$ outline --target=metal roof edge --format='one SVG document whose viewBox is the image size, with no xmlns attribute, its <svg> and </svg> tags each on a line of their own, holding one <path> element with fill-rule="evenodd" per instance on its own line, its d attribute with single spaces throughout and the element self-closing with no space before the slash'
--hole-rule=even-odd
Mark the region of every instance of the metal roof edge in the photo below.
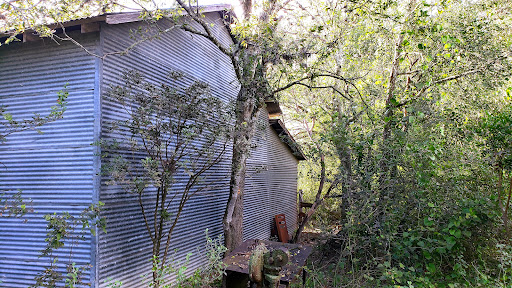
<svg viewBox="0 0 512 288">
<path fill-rule="evenodd" d="M 104 22 L 111 25 L 135 22 L 144 21 L 140 17 L 142 10 L 139 11 L 131 12 L 127 12 L 107 13 L 95 16 L 80 18 L 67 21 L 59 23 L 47 24 L 45 25 L 51 29 L 56 29 L 92 23 L 97 22 Z M 229 4 L 216 4 L 210 5 L 199 6 L 199 10 L 203 13 L 219 12 L 226 11 L 233 13 L 233 7 Z M 13 35 L 14 31 L 5 31 L 0 33 L 0 38 L 7 37 Z M 27 34 L 32 38 L 34 33 L 34 29 L 26 29 L 23 33 L 19 33 L 24 35 Z M 187 13 L 183 11 L 181 14 L 186 15 Z"/>
<path fill-rule="evenodd" d="M 269 123 L 270 125 L 276 132 L 284 143 L 289 147 L 292 152 L 292 153 L 299 161 L 307 159 L 301 149 L 299 145 L 287 129 L 284 124 L 280 119 L 269 119 Z"/>
</svg>

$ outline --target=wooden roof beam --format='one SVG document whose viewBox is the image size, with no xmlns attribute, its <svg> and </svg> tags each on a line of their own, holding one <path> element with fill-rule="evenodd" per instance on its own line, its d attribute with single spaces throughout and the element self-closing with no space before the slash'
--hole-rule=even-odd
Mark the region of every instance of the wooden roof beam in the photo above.
<svg viewBox="0 0 512 288">
<path fill-rule="evenodd" d="M 81 24 L 81 32 L 82 34 L 86 33 L 97 32 L 100 30 L 100 23 L 98 22 L 92 22 L 88 23 L 85 23 Z"/>
<path fill-rule="evenodd" d="M 32 31 L 28 31 L 23 33 L 23 38 L 22 42 L 24 43 L 28 42 L 32 42 L 36 41 L 40 39 L 40 37 L 37 33 Z"/>
</svg>

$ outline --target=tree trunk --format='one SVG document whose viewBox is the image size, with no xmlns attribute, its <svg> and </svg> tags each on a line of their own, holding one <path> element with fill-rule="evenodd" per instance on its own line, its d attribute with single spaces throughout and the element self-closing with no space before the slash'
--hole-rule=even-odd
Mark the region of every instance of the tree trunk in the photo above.
<svg viewBox="0 0 512 288">
<path fill-rule="evenodd" d="M 388 183 L 388 173 L 390 169 L 391 153 L 391 149 L 388 143 L 391 137 L 393 110 L 395 107 L 392 102 L 394 96 L 399 69 L 400 59 L 401 54 L 400 50 L 404 37 L 402 34 L 398 38 L 396 44 L 395 51 L 389 79 L 389 85 L 385 107 L 384 117 L 385 123 L 382 136 L 382 157 L 379 164 L 380 170 L 379 184 L 381 193 L 387 190 Z M 384 192 L 381 198 L 385 198 L 386 194 Z"/>
<path fill-rule="evenodd" d="M 512 194 L 512 177 L 511 175 L 510 179 L 508 195 L 506 204 L 505 209 L 503 213 L 503 219 L 507 235 L 507 237 L 510 237 L 510 228 L 508 222 L 508 211 Z"/>
<path fill-rule="evenodd" d="M 235 133 L 233 143 L 233 149 L 230 186 L 230 192 L 223 220 L 223 224 L 225 245 L 228 249 L 228 253 L 241 244 L 243 240 L 243 206 L 244 190 L 246 170 L 246 162 L 250 155 L 251 144 L 254 133 L 254 128 L 259 108 L 255 104 L 255 99 L 251 93 L 251 89 L 246 87 L 242 87 L 237 98 Z"/>
<path fill-rule="evenodd" d="M 300 242 L 300 237 L 303 230 L 305 226 L 308 222 L 318 207 L 320 207 L 323 203 L 325 199 L 329 197 L 332 190 L 338 185 L 339 181 L 338 179 L 334 180 L 329 187 L 323 197 L 321 197 L 321 193 L 323 190 L 323 186 L 326 179 L 324 177 L 322 182 L 322 179 L 317 193 L 316 198 L 312 206 L 308 211 L 303 219 L 299 224 L 294 236 L 291 241 L 291 243 L 298 243 L 299 240 Z"/>
<path fill-rule="evenodd" d="M 496 170 L 497 170 L 498 175 L 497 194 L 498 199 L 497 200 L 497 204 L 499 208 L 503 213 L 504 209 L 504 208 L 502 200 L 503 180 L 503 168 L 499 165 Z"/>
<path fill-rule="evenodd" d="M 300 237 L 303 230 L 305 226 L 308 222 L 311 217 L 316 210 L 322 203 L 324 199 L 319 197 L 318 193 L 315 201 L 308 211 L 305 216 L 299 224 L 294 236 L 290 242 L 293 243 L 298 243 L 299 240 L 300 242 Z"/>
<path fill-rule="evenodd" d="M 343 221 L 347 220 L 347 215 L 349 208 L 349 199 L 352 199 L 352 194 L 353 190 L 352 190 L 354 186 L 352 182 L 353 181 L 352 168 L 352 154 L 350 148 L 344 143 L 343 146 L 338 148 L 338 156 L 341 161 L 341 168 L 343 169 L 342 174 L 343 179 L 342 184 L 342 202 L 340 206 L 341 212 L 341 220 Z"/>
<path fill-rule="evenodd" d="M 312 206 L 306 215 L 299 224 L 295 234 L 291 242 L 296 244 L 300 239 L 301 234 L 307 222 L 318 206 L 322 203 L 323 199 L 321 196 L 326 179 L 326 171 L 325 158 L 322 152 L 320 158 L 321 172 L 319 185 L 317 191 L 314 202 Z M 311 130 L 307 130 L 308 133 L 311 138 L 312 132 Z M 321 151 L 319 145 L 316 147 Z"/>
<path fill-rule="evenodd" d="M 315 200 L 311 207 L 308 211 L 303 219 L 299 224 L 294 236 L 291 241 L 293 243 L 297 243 L 300 239 L 301 234 L 305 226 L 311 217 L 316 210 L 323 202 L 326 198 L 330 196 L 331 191 L 338 185 L 339 179 L 334 180 L 329 187 L 322 198 L 322 193 L 324 189 L 325 182 L 327 181 L 326 171 L 325 158 L 322 152 L 320 156 L 321 172 L 320 181 L 315 198 Z M 312 133 L 309 130 L 308 133 Z M 319 146 L 316 147 L 320 148 Z"/>
<path fill-rule="evenodd" d="M 312 207 L 308 210 L 308 214 L 307 212 L 306 215 L 299 224 L 297 229 L 293 237 L 290 242 L 293 243 L 298 243 L 300 240 L 301 233 L 302 233 L 305 226 L 309 220 L 311 216 L 315 211 L 318 205 L 319 204 L 314 203 Z"/>
</svg>

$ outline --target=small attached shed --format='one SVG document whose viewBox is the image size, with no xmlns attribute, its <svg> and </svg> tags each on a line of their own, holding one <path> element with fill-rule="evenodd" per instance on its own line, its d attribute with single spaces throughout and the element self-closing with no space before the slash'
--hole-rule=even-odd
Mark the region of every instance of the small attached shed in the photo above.
<svg viewBox="0 0 512 288">
<path fill-rule="evenodd" d="M 104 214 L 107 218 L 107 232 L 88 237 L 73 249 L 73 261 L 78 265 L 91 264 L 93 268 L 84 276 L 94 287 L 106 287 L 106 279 L 122 280 L 124 287 L 145 287 L 140 275 L 150 274 L 151 245 L 144 229 L 140 211 L 134 195 L 127 194 L 115 187 L 106 185 L 107 178 L 100 176 L 101 160 L 99 147 L 92 144 L 102 139 L 112 139 L 120 136 L 112 134 L 105 127 L 109 121 L 123 117 L 119 106 L 105 96 L 110 85 L 122 84 L 120 77 L 125 70 L 138 70 L 151 80 L 165 81 L 165 76 L 173 69 L 184 73 L 184 85 L 200 80 L 209 84 L 213 95 L 227 102 L 236 97 L 239 86 L 228 58 L 207 40 L 177 28 L 152 40 L 141 43 L 124 55 L 116 54 L 133 44 L 133 31 L 154 27 L 140 20 L 136 12 L 104 15 L 64 23 L 67 34 L 80 43 L 80 47 L 68 41 L 59 43 L 25 34 L 22 41 L 0 46 L 0 105 L 6 105 L 15 119 L 28 119 L 35 113 L 46 114 L 55 102 L 57 93 L 65 87 L 69 93 L 67 110 L 61 120 L 41 126 L 42 135 L 33 130 L 12 134 L 0 147 L 0 190 L 8 195 L 19 189 L 23 191 L 23 197 L 31 199 L 34 212 L 25 215 L 26 223 L 19 219 L 0 217 L 0 287 L 27 287 L 33 284 L 35 275 L 49 264 L 47 258 L 37 258 L 45 245 L 46 230 L 45 214 L 66 211 L 76 216 L 91 203 L 104 202 Z M 283 212 L 286 216 L 290 233 L 296 228 L 297 208 L 297 163 L 304 157 L 280 121 L 269 119 L 269 112 L 275 118 L 280 111 L 277 103 L 270 103 L 260 116 L 263 125 L 254 139 L 255 148 L 248 162 L 244 207 L 244 238 L 269 239 L 273 216 Z M 178 250 L 177 259 L 183 259 L 187 253 L 194 253 L 188 265 L 190 273 L 204 262 L 197 250 L 205 243 L 204 232 L 207 228 L 211 237 L 222 234 L 222 219 L 228 195 L 231 154 L 227 153 L 219 165 L 215 166 L 219 180 L 226 184 L 214 192 L 215 197 L 198 195 L 190 200 L 174 233 L 172 249 Z M 227 48 L 232 42 L 221 18 L 231 9 L 228 5 L 205 6 L 204 12 L 207 20 L 212 23 L 216 35 Z M 171 22 L 159 21 L 160 27 L 171 27 Z M 59 256 L 67 255 L 65 250 Z"/>
</svg>

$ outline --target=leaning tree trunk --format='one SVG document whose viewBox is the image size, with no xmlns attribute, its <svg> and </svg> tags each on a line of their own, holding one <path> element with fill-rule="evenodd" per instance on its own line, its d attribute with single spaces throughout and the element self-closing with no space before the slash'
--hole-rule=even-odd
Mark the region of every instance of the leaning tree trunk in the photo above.
<svg viewBox="0 0 512 288">
<path fill-rule="evenodd" d="M 339 184 L 339 179 L 335 179 L 330 185 L 325 194 L 322 197 L 322 193 L 324 189 L 324 186 L 327 180 L 325 160 L 323 153 L 321 153 L 320 158 L 321 171 L 320 180 L 316 195 L 315 200 L 310 208 L 300 223 L 298 223 L 298 226 L 293 238 L 292 237 L 291 243 L 298 243 L 305 226 L 308 222 L 317 208 L 321 206 L 326 198 L 328 198 L 333 189 Z M 312 133 L 309 130 L 308 133 Z"/>
<path fill-rule="evenodd" d="M 343 179 L 342 184 L 343 182 L 342 191 L 342 202 L 340 206 L 341 212 L 341 220 L 346 222 L 347 218 L 349 207 L 349 201 L 352 200 L 353 195 L 353 188 L 354 186 L 352 182 L 353 181 L 352 168 L 352 160 L 351 151 L 349 147 L 345 144 L 341 145 L 343 146 L 337 148 L 338 152 L 338 156 L 341 162 L 342 175 Z"/>
<path fill-rule="evenodd" d="M 379 180 L 378 178 L 379 192 L 378 214 L 378 226 L 379 224 L 382 228 L 386 218 L 387 206 L 391 198 L 390 191 L 391 176 L 389 172 L 394 164 L 392 160 L 393 154 L 391 142 L 393 119 L 393 112 L 396 107 L 393 103 L 394 95 L 397 84 L 397 78 L 399 74 L 400 57 L 401 57 L 400 47 L 405 36 L 401 33 L 397 40 L 389 79 L 389 84 L 383 117 L 385 121 L 383 129 L 381 146 L 382 156 L 379 162 Z"/>
<path fill-rule="evenodd" d="M 497 198 L 498 196 L 497 203 L 497 208 L 499 208 L 503 213 L 504 209 L 504 206 L 502 200 L 503 194 L 502 196 L 503 186 L 503 169 L 499 163 L 496 167 L 496 172 L 498 175 L 497 192 Z"/>
<path fill-rule="evenodd" d="M 379 187 L 382 194 L 386 194 L 388 186 L 389 177 L 388 173 L 390 169 L 391 155 L 392 152 L 389 144 L 392 132 L 392 124 L 393 110 L 395 107 L 392 102 L 396 87 L 401 54 L 400 50 L 404 37 L 402 34 L 398 38 L 396 44 L 394 57 L 389 78 L 389 84 L 385 106 L 384 118 L 385 122 L 382 135 L 382 157 L 379 164 L 380 168 Z"/>
<path fill-rule="evenodd" d="M 252 140 L 254 134 L 255 124 L 259 108 L 255 103 L 255 98 L 251 93 L 251 89 L 246 87 L 242 87 L 237 97 L 235 133 L 233 143 L 233 149 L 230 188 L 230 192 L 223 220 L 223 224 L 225 243 L 229 253 L 243 242 L 243 205 L 246 165 L 248 157 L 249 159 Z"/>
</svg>

